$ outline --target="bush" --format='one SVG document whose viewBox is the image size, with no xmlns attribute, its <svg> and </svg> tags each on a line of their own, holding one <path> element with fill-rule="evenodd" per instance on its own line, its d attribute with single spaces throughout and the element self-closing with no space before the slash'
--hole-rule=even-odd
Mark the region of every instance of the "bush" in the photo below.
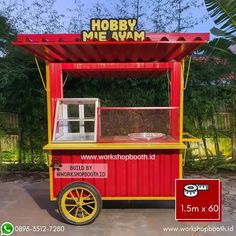
<svg viewBox="0 0 236 236">
<path fill-rule="evenodd" d="M 233 159 L 227 160 L 223 158 L 225 157 L 221 156 L 213 156 L 210 158 L 209 159 L 205 158 L 201 158 L 192 154 L 191 149 L 188 149 L 186 155 L 186 160 L 184 169 L 188 171 L 198 171 L 210 174 L 215 174 L 219 171 L 225 170 L 226 171 L 236 171 L 236 160 L 231 160 Z"/>
<path fill-rule="evenodd" d="M 28 172 L 41 171 L 48 171 L 48 167 L 47 165 L 42 163 L 40 164 L 30 164 L 26 163 L 28 164 L 3 164 L 0 166 L 0 170 L 3 171 L 8 171 L 12 172 L 17 171 L 24 171 Z"/>
</svg>

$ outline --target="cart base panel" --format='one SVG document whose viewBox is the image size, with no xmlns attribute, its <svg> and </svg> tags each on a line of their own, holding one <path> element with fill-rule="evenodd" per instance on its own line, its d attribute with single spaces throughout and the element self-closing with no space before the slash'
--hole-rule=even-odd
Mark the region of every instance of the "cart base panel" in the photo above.
<svg viewBox="0 0 236 236">
<path fill-rule="evenodd" d="M 62 189 L 73 182 L 84 182 L 93 185 L 99 192 L 103 200 L 175 200 L 175 179 L 182 178 L 182 155 L 180 150 L 80 150 L 53 150 L 49 156 L 51 165 L 52 167 L 56 159 L 56 164 L 63 165 L 57 170 L 56 168 L 50 167 L 50 196 L 51 200 L 55 200 Z M 99 164 L 104 167 L 105 177 L 100 176 L 92 177 L 81 177 L 81 178 L 66 176 L 58 176 L 57 172 L 64 170 L 65 166 L 95 166 Z"/>
</svg>

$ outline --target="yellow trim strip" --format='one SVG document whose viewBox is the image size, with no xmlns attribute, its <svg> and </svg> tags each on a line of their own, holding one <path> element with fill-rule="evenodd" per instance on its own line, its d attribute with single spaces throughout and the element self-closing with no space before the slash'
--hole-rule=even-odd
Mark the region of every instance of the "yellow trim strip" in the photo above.
<svg viewBox="0 0 236 236">
<path fill-rule="evenodd" d="M 183 138 L 183 142 L 200 142 L 200 139 L 198 138 Z"/>
<path fill-rule="evenodd" d="M 182 165 L 184 168 L 186 161 L 186 153 L 187 149 L 185 149 L 183 154 L 181 155 L 183 156 L 182 161 Z"/>
<path fill-rule="evenodd" d="M 46 82 L 47 90 L 46 88 L 47 94 L 47 113 L 48 129 L 48 143 L 51 143 L 51 126 L 52 128 L 51 123 L 51 111 L 50 96 L 50 79 L 49 70 L 49 66 L 50 65 L 46 64 Z"/>
<path fill-rule="evenodd" d="M 34 57 L 36 64 L 37 68 L 42 82 L 43 86 L 45 90 L 46 91 L 47 91 L 43 76 L 42 77 L 42 73 L 37 59 L 36 56 Z"/>
<path fill-rule="evenodd" d="M 183 61 L 180 66 L 181 66 L 180 71 L 180 126 L 179 124 L 180 130 L 180 135 L 179 139 L 182 144 L 183 140 L 183 110 L 184 92 L 184 61 Z M 179 155 L 179 179 L 182 179 L 183 177 L 183 156 L 181 152 Z"/>
<path fill-rule="evenodd" d="M 183 132 L 183 108 L 184 92 L 184 78 L 183 63 L 181 63 L 180 74 L 181 72 L 180 77 L 180 141 L 182 144 Z"/>
<path fill-rule="evenodd" d="M 192 57 L 190 55 L 189 59 L 187 72 L 185 80 L 184 90 L 186 90 L 189 77 L 189 75 L 191 64 Z"/>
<path fill-rule="evenodd" d="M 57 197 L 52 197 L 54 196 L 51 197 L 50 195 L 50 201 L 57 201 Z"/>
<path fill-rule="evenodd" d="M 47 90 L 46 88 L 47 94 L 47 112 L 48 130 L 48 143 L 51 143 L 51 113 L 50 96 L 50 79 L 49 70 L 49 66 L 50 65 L 46 64 L 46 82 Z M 48 162 L 49 168 L 49 176 L 50 194 L 50 200 L 52 201 L 57 199 L 53 196 L 53 171 L 51 167 L 50 168 L 52 157 L 51 152 L 48 153 L 49 164 Z"/>
<path fill-rule="evenodd" d="M 187 132 L 185 132 L 184 131 L 183 136 L 187 136 L 188 137 L 183 137 L 183 142 L 200 142 L 200 138 L 198 138 Z"/>
<path fill-rule="evenodd" d="M 102 197 L 102 200 L 175 200 L 175 197 Z M 56 198 L 54 198 L 49 200 L 53 201 L 55 201 L 58 199 Z"/>
<path fill-rule="evenodd" d="M 125 150 L 136 149 L 182 149 L 186 149 L 186 145 L 182 143 L 49 143 L 42 148 L 45 150 L 122 150 L 127 149 Z"/>
<path fill-rule="evenodd" d="M 180 153 L 179 156 L 179 179 L 182 179 L 183 177 L 183 154 Z"/>
<path fill-rule="evenodd" d="M 48 162 L 49 166 L 49 176 L 50 190 L 50 199 L 51 201 L 55 199 L 53 195 L 53 171 L 51 166 L 50 168 L 50 166 L 52 162 L 52 156 L 50 152 L 49 157 L 49 164 Z"/>
<path fill-rule="evenodd" d="M 175 197 L 102 197 L 102 200 L 175 200 Z"/>
</svg>

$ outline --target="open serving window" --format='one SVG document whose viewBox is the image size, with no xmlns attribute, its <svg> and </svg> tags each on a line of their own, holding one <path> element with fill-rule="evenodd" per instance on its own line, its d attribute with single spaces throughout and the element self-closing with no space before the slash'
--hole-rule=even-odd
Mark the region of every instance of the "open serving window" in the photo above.
<svg viewBox="0 0 236 236">
<path fill-rule="evenodd" d="M 53 132 L 53 142 L 75 141 L 88 142 L 96 142 L 97 132 L 96 134 L 97 120 L 97 113 L 96 111 L 98 106 L 100 106 L 100 100 L 97 98 L 68 98 L 64 99 L 59 99 L 57 100 L 55 120 Z"/>
</svg>

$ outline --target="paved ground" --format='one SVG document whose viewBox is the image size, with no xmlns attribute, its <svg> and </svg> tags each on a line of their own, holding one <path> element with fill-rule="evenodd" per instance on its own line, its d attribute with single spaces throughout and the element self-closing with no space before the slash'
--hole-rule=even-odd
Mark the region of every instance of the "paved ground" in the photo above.
<svg viewBox="0 0 236 236">
<path fill-rule="evenodd" d="M 183 236 L 192 235 L 196 236 L 205 235 L 213 235 L 218 236 L 222 235 L 226 236 L 231 235 L 235 235 L 235 232 L 210 232 L 206 233 L 200 232 L 195 233 L 191 231 L 187 232 L 164 232 L 162 227 L 191 227 L 191 225 L 202 227 L 208 225 L 205 223 L 180 223 L 175 221 L 175 214 L 174 209 L 161 209 L 152 203 L 152 205 L 148 204 L 137 205 L 137 207 L 148 207 L 143 209 L 139 208 L 119 209 L 119 205 L 109 205 L 109 207 L 116 207 L 116 209 L 111 209 L 107 208 L 102 210 L 100 215 L 93 224 L 81 227 L 69 225 L 63 221 L 57 210 L 56 202 L 49 202 L 49 194 L 48 179 L 42 179 L 38 181 L 26 179 L 21 179 L 19 180 L 11 180 L 0 183 L 0 224 L 5 221 L 9 221 L 16 225 L 27 225 L 31 226 L 44 225 L 48 228 L 51 226 L 64 226 L 65 228 L 64 233 L 48 232 L 34 233 L 32 232 L 14 233 L 14 235 L 26 236 L 37 235 L 68 235 L 66 236 L 82 235 L 95 236 L 93 235 L 106 236 L 122 236 L 126 235 L 133 236 L 146 236 L 179 235 Z M 224 206 L 223 219 L 223 223 L 210 223 L 209 226 L 225 226 L 225 227 L 234 225 L 234 230 L 236 230 L 236 222 L 231 210 L 229 212 L 229 206 Z"/>
</svg>

